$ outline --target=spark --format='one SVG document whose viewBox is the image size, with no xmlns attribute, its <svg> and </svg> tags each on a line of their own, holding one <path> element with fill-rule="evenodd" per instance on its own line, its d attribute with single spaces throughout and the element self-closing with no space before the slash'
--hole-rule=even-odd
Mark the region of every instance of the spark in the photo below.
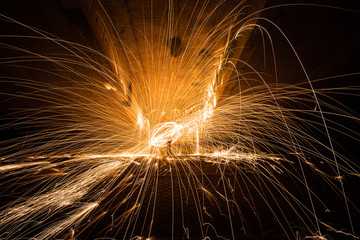
<svg viewBox="0 0 360 240">
<path fill-rule="evenodd" d="M 95 202 L 96 203 L 87 203 L 70 213 L 68 218 L 64 220 L 60 221 L 56 223 L 52 226 L 45 230 L 40 234 L 37 235 L 36 238 L 43 239 L 50 238 L 57 235 L 58 233 L 83 220 L 86 216 L 88 214 L 98 206 L 99 204 Z"/>
<path fill-rule="evenodd" d="M 145 122 L 144 124 L 144 118 L 141 112 L 139 112 L 137 118 L 138 120 L 137 121 L 138 125 L 140 128 L 141 131 L 144 127 Z"/>
<path fill-rule="evenodd" d="M 18 164 L 10 164 L 2 166 L 0 166 L 0 172 L 3 172 L 13 170 L 34 166 L 41 165 L 49 165 L 49 162 L 43 161 L 39 162 L 33 162 Z"/>
<path fill-rule="evenodd" d="M 104 87 L 108 90 L 117 91 L 117 89 L 109 84 L 105 84 Z"/>
</svg>

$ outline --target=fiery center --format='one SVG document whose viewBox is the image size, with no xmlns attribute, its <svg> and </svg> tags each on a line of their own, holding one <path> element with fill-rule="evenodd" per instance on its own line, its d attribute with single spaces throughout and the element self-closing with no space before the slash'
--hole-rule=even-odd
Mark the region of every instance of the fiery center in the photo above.
<svg viewBox="0 0 360 240">
<path fill-rule="evenodd" d="M 159 147 L 164 147 L 169 143 L 171 144 L 177 141 L 177 140 L 181 134 L 181 129 L 182 131 L 183 126 L 178 124 L 174 122 L 165 122 L 156 125 L 152 133 L 150 143 L 152 146 Z"/>
</svg>

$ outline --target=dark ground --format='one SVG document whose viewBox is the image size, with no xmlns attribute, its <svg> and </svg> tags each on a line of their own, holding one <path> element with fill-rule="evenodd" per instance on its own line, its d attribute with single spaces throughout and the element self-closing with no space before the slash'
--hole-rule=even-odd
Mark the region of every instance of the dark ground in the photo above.
<svg viewBox="0 0 360 240">
<path fill-rule="evenodd" d="M 74 230 L 78 239 L 104 239 L 108 238 L 121 239 L 129 239 L 135 236 L 147 236 L 150 230 L 152 211 L 155 207 L 153 222 L 150 236 L 156 239 L 186 239 L 186 230 L 191 239 L 203 239 L 206 235 L 212 239 L 231 238 L 230 215 L 233 228 L 235 239 L 256 239 L 260 240 L 287 239 L 295 239 L 296 234 L 303 238 L 311 236 L 311 231 L 316 231 L 313 217 L 301 207 L 300 203 L 311 209 L 308 193 L 300 174 L 298 165 L 283 162 L 279 164 L 269 161 L 255 165 L 244 162 L 237 163 L 215 164 L 209 160 L 220 160 L 215 158 L 201 157 L 184 157 L 174 160 L 158 159 L 151 164 L 157 162 L 159 167 L 146 175 L 142 173 L 137 178 L 143 180 L 148 184 L 138 195 L 142 181 L 133 181 L 131 185 L 124 189 L 118 184 L 122 179 L 121 175 L 111 189 L 112 193 L 101 201 L 100 205 Z M 303 165 L 309 186 L 323 204 L 312 195 L 317 215 L 325 224 L 346 232 L 350 232 L 345 206 L 341 196 L 330 187 L 329 182 L 338 185 L 337 180 L 321 180 L 311 167 Z M 29 183 L 26 177 L 19 181 L 22 175 L 13 175 L 7 178 L 1 178 L 2 182 L 7 182 L 13 187 L 2 186 L 1 190 L 3 203 L 9 202 L 26 191 L 30 196 L 40 189 L 32 189 L 37 179 L 47 174 L 48 169 L 32 174 Z M 28 233 L 21 236 L 30 238 L 53 222 L 66 216 L 72 207 L 68 207 L 48 220 L 47 224 L 41 223 L 41 219 L 35 219 L 26 229 Z M 134 205 L 138 196 L 142 199 L 142 204 L 136 220 L 120 222 L 121 215 Z M 322 233 L 330 239 L 353 239 L 342 234 L 338 234 L 322 226 Z M 91 201 L 104 183 L 98 183 L 80 202 Z M 147 160 L 140 158 L 136 158 L 140 165 L 135 164 L 128 166 L 135 173 L 147 164 Z M 360 186 L 358 180 L 347 176 L 346 181 L 347 190 L 351 187 L 356 189 Z M 351 206 L 355 230 L 359 233 L 359 220 L 355 211 L 355 206 Z M 131 189 L 135 189 L 134 193 L 124 204 L 119 204 L 128 194 Z M 68 236 L 69 231 L 65 230 L 57 237 Z M 273 166 L 276 166 L 283 171 L 275 171 Z M 54 159 L 50 161 L 62 161 L 68 159 Z M 206 187 L 207 193 L 203 192 L 202 187 Z M 301 180 L 296 180 L 293 176 L 298 176 Z M 204 235 L 200 234 L 202 226 Z M 224 199 L 226 193 L 228 201 Z M 289 160 L 294 157 L 289 156 Z"/>
</svg>

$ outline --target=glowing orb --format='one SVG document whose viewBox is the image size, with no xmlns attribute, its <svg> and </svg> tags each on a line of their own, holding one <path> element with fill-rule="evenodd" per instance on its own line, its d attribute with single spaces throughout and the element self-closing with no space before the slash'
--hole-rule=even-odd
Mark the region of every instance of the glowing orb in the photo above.
<svg viewBox="0 0 360 240">
<path fill-rule="evenodd" d="M 153 146 L 158 147 L 164 147 L 169 143 L 174 143 L 178 139 L 181 134 L 181 129 L 184 127 L 174 122 L 164 122 L 166 123 L 161 123 L 155 126 L 151 136 L 150 144 Z"/>
</svg>

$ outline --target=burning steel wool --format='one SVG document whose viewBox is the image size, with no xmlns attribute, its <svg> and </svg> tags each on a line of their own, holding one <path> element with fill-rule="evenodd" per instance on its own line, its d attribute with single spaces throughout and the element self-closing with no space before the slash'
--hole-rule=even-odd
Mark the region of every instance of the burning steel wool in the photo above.
<svg viewBox="0 0 360 240">
<path fill-rule="evenodd" d="M 5 11 L 0 13 L 2 29 L 0 34 L 2 99 L 4 105 L 16 103 L 17 109 L 2 117 L 2 132 L 0 172 L 1 205 L 0 212 L 0 239 L 214 239 L 306 239 L 358 239 L 358 205 L 349 196 L 350 189 L 346 187 L 349 180 L 359 182 L 359 167 L 348 156 L 338 150 L 342 145 L 340 135 L 359 141 L 359 118 L 356 112 L 335 99 L 333 93 L 358 99 L 358 85 L 334 88 L 315 87 L 322 82 L 359 76 L 358 72 L 314 80 L 306 70 L 299 53 L 286 33 L 265 13 L 275 9 L 304 7 L 337 11 L 358 16 L 359 12 L 340 7 L 306 4 L 265 5 L 265 1 L 132 1 L 82 0 L 73 3 L 62 1 L 63 13 L 71 20 L 62 20 L 67 33 L 76 33 L 81 28 L 78 41 L 70 41 L 13 17 Z M 283 82 L 278 69 L 283 60 L 277 58 L 277 49 L 270 28 L 275 30 L 296 60 L 296 64 L 305 80 L 295 83 Z M 43 3 L 49 13 L 58 11 L 55 4 Z M 340 223 L 330 213 L 337 210 L 342 206 Z M 18 12 L 19 5 L 3 4 L 6 8 Z M 260 59 L 261 66 L 253 66 L 252 58 Z M 260 48 L 248 47 L 260 39 Z M 25 9 L 32 9 L 32 3 L 25 4 Z"/>
</svg>

